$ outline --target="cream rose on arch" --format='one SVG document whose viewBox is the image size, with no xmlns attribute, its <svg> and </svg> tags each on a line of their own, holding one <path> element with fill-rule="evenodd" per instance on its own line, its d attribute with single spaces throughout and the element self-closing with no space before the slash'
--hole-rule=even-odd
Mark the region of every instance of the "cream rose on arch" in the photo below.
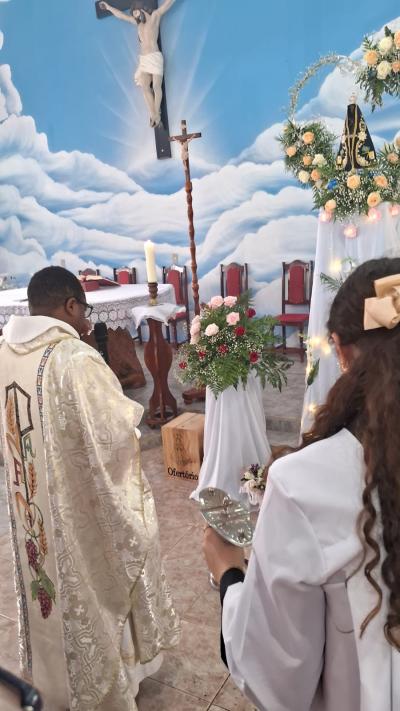
<svg viewBox="0 0 400 711">
<path fill-rule="evenodd" d="M 385 36 L 379 41 L 378 45 L 379 49 L 382 54 L 387 54 L 392 48 L 393 44 L 393 40 L 391 36 Z"/>
<path fill-rule="evenodd" d="M 226 321 L 228 324 L 229 325 L 233 326 L 237 324 L 239 322 L 240 318 L 240 314 L 237 312 L 232 312 L 226 316 Z"/>
<path fill-rule="evenodd" d="M 301 170 L 298 174 L 298 179 L 304 184 L 308 183 L 310 179 L 310 175 L 307 171 Z"/>
<path fill-rule="evenodd" d="M 391 65 L 388 61 L 384 60 L 384 61 L 380 62 L 377 67 L 377 77 L 380 79 L 385 80 L 389 74 L 390 74 L 392 69 Z"/>
</svg>

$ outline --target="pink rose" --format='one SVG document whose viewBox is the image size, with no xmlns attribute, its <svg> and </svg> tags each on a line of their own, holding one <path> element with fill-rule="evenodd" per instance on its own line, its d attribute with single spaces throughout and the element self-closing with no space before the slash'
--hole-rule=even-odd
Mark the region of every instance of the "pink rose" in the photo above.
<svg viewBox="0 0 400 711">
<path fill-rule="evenodd" d="M 197 345 L 200 339 L 200 335 L 198 334 L 196 334 L 191 336 L 190 343 L 192 345 Z"/>
<path fill-rule="evenodd" d="M 205 334 L 207 337 L 211 337 L 218 334 L 219 330 L 219 327 L 214 323 L 210 324 L 209 324 L 205 330 Z"/>
<path fill-rule="evenodd" d="M 199 315 L 195 315 L 192 320 L 192 325 L 194 325 L 196 323 L 200 323 L 201 319 Z"/>
<path fill-rule="evenodd" d="M 192 322 L 192 324 L 190 330 L 190 335 L 193 336 L 194 336 L 200 333 L 201 327 L 200 321 L 196 321 L 198 322 Z"/>
<path fill-rule="evenodd" d="M 230 312 L 226 317 L 226 322 L 230 325 L 234 326 L 235 325 L 239 322 L 240 318 L 240 314 L 237 312 Z"/>
<path fill-rule="evenodd" d="M 237 297 L 235 296 L 228 296 L 224 298 L 224 305 L 230 308 L 237 304 Z"/>
<path fill-rule="evenodd" d="M 217 295 L 217 296 L 212 297 L 209 303 L 209 306 L 213 309 L 215 309 L 221 307 L 224 303 L 224 299 L 220 296 Z"/>
</svg>

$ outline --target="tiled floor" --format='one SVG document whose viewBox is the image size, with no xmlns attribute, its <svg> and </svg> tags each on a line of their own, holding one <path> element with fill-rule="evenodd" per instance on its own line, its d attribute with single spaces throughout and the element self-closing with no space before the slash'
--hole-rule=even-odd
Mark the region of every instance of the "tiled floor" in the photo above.
<svg viewBox="0 0 400 711">
<path fill-rule="evenodd" d="M 231 711 L 249 711 L 254 708 L 241 694 L 229 679 L 227 671 L 219 656 L 219 635 L 220 607 L 218 594 L 209 587 L 206 568 L 201 551 L 203 525 L 195 504 L 188 499 L 194 484 L 181 480 L 169 479 L 164 472 L 161 448 L 157 448 L 143 452 L 143 467 L 152 485 L 157 505 L 164 562 L 176 606 L 182 621 L 182 638 L 179 646 L 165 655 L 164 664 L 155 676 L 142 682 L 138 702 L 139 711 L 200 711 L 224 709 Z M 1 471 L 0 511 L 0 665 L 18 673 L 16 607 L 4 492 L 3 475 Z"/>
</svg>

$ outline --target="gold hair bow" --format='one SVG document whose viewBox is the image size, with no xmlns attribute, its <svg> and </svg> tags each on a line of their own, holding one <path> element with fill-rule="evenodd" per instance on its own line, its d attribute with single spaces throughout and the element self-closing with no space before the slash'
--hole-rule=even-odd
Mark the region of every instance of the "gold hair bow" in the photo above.
<svg viewBox="0 0 400 711">
<path fill-rule="evenodd" d="M 388 329 L 393 329 L 400 321 L 400 274 L 385 277 L 374 281 L 376 297 L 369 298 L 365 299 L 364 308 L 364 330 L 372 330 L 378 328 L 384 327 Z"/>
</svg>

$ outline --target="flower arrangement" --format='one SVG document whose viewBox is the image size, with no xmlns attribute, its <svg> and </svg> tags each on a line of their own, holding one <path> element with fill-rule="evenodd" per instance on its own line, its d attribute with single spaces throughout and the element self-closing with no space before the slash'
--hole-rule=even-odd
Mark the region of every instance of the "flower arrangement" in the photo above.
<svg viewBox="0 0 400 711">
<path fill-rule="evenodd" d="M 367 214 L 382 202 L 400 203 L 400 135 L 390 144 L 386 144 L 378 154 L 375 164 L 349 172 L 338 169 L 335 160 L 334 146 L 335 138 L 321 123 L 317 122 L 297 126 L 293 121 L 288 121 L 282 136 L 278 139 L 284 148 L 286 169 L 292 172 L 303 186 L 313 188 L 314 207 L 324 209 L 324 221 L 335 220 L 344 220 L 353 214 Z M 357 236 L 348 230 L 346 236 L 351 237 Z"/>
<path fill-rule="evenodd" d="M 285 163 L 286 169 L 294 174 L 303 186 L 317 186 L 321 185 L 322 169 L 334 169 L 333 144 L 336 138 L 321 122 L 315 121 L 299 125 L 290 119 L 286 124 L 282 135 L 278 139 L 283 147 L 285 154 Z"/>
<path fill-rule="evenodd" d="M 191 341 L 180 348 L 176 372 L 178 379 L 184 383 L 192 382 L 199 386 L 209 386 L 216 397 L 230 386 L 237 387 L 240 382 L 245 386 L 250 372 L 254 372 L 258 376 L 263 387 L 267 381 L 280 390 L 287 381 L 286 372 L 292 363 L 285 357 L 277 353 L 274 347 L 276 340 L 274 333 L 275 320 L 269 316 L 256 319 L 256 312 L 250 305 L 248 295 L 244 294 L 238 299 L 232 296 L 224 297 L 214 296 L 208 304 L 203 305 L 200 316 L 195 316 L 190 328 Z"/>
<path fill-rule="evenodd" d="M 372 112 L 378 106 L 383 106 L 382 94 L 387 93 L 392 96 L 400 97 L 400 30 L 393 32 L 387 25 L 384 30 L 384 37 L 377 41 L 373 41 L 370 37 L 366 37 L 363 42 L 364 57 L 363 58 L 364 62 L 361 68 L 358 72 L 356 81 L 365 93 L 365 100 L 372 104 Z"/>
<path fill-rule="evenodd" d="M 258 464 L 252 464 L 242 472 L 241 480 L 243 483 L 240 488 L 240 493 L 247 494 L 250 504 L 254 506 L 261 504 L 265 492 L 266 484 L 266 474 L 265 467 L 263 467 Z"/>
<path fill-rule="evenodd" d="M 381 202 L 400 203 L 400 140 L 397 139 L 396 143 L 386 145 L 383 150 L 379 152 L 376 163 L 372 166 L 358 169 L 350 172 L 329 168 L 321 170 L 321 181 L 319 185 L 314 187 L 314 207 L 325 209 L 326 217 L 341 220 L 355 214 L 368 214 L 372 208 L 376 208 Z M 356 235 L 347 234 L 351 237 Z"/>
</svg>

